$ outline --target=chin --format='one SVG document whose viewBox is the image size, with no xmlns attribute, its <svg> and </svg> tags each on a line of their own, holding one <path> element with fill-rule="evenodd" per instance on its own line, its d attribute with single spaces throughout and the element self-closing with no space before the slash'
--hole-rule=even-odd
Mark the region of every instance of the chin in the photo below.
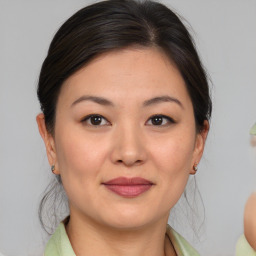
<svg viewBox="0 0 256 256">
<path fill-rule="evenodd" d="M 112 211 L 110 216 L 104 216 L 105 220 L 104 219 L 105 224 L 112 227 L 113 228 L 117 229 L 130 230 L 134 230 L 139 229 L 148 225 L 151 225 L 161 219 L 162 219 L 162 215 L 160 217 L 158 213 L 157 216 L 152 214 L 152 210 L 148 209 L 147 212 L 145 212 L 133 209 L 126 209 L 123 211 L 119 212 L 115 212 L 115 215 L 113 211 Z"/>
<path fill-rule="evenodd" d="M 132 218 L 128 219 L 124 219 L 120 218 L 118 221 L 114 220 L 107 223 L 108 226 L 114 229 L 123 230 L 137 230 L 147 225 L 149 223 L 145 220 L 142 221 L 133 219 Z"/>
</svg>

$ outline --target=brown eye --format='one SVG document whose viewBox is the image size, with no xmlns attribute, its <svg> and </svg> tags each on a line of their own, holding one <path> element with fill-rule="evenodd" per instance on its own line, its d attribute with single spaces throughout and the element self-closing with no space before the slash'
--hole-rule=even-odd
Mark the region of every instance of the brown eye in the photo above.
<svg viewBox="0 0 256 256">
<path fill-rule="evenodd" d="M 98 116 L 92 116 L 90 119 L 91 124 L 94 125 L 100 125 L 102 121 L 102 117 Z"/>
<path fill-rule="evenodd" d="M 151 119 L 152 120 L 152 124 L 155 125 L 161 125 L 163 122 L 163 117 L 159 116 L 156 116 Z"/>
<path fill-rule="evenodd" d="M 167 116 L 161 115 L 156 115 L 152 117 L 147 121 L 147 124 L 157 126 L 162 126 L 167 125 L 173 123 L 175 123 L 173 119 Z"/>
<path fill-rule="evenodd" d="M 90 115 L 86 117 L 81 121 L 87 123 L 89 125 L 95 126 L 99 126 L 108 125 L 109 123 L 103 116 L 99 115 Z"/>
</svg>

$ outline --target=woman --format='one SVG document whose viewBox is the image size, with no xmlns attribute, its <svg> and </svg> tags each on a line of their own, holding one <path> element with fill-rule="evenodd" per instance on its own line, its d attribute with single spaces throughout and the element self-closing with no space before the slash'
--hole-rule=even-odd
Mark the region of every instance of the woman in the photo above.
<svg viewBox="0 0 256 256">
<path fill-rule="evenodd" d="M 236 247 L 236 256 L 244 256 L 242 255 L 250 256 L 255 256 L 256 254 L 256 217 L 255 219 L 256 213 L 256 192 L 255 192 L 251 194 L 246 203 L 244 211 L 244 235 L 241 236 L 238 241 Z M 256 124 L 250 129 L 250 134 L 253 135 L 252 140 L 253 142 L 256 137 Z"/>
<path fill-rule="evenodd" d="M 247 240 L 251 246 L 254 250 L 254 255 L 256 255 L 256 218 L 255 220 L 256 212 L 256 192 L 253 192 L 247 201 L 244 213 L 244 228 L 245 236 Z"/>
<path fill-rule="evenodd" d="M 252 193 L 247 201 L 244 212 L 244 235 L 241 236 L 238 241 L 236 247 L 236 256 L 244 256 L 242 255 L 251 256 L 255 256 L 256 254 L 256 222 L 255 218 L 256 212 L 256 192 Z"/>
<path fill-rule="evenodd" d="M 80 10 L 64 23 L 55 36 L 50 46 L 48 54 L 43 64 L 39 80 L 38 95 L 42 111 L 37 117 L 37 121 L 40 133 L 45 143 L 49 163 L 54 174 L 58 177 L 67 195 L 70 214 L 59 226 L 46 246 L 45 255 L 78 255 L 199 255 L 178 233 L 166 225 L 170 211 L 184 191 L 189 175 L 194 175 L 202 155 L 209 127 L 209 120 L 211 112 L 211 103 L 206 75 L 188 32 L 177 16 L 165 6 L 158 3 L 149 1 L 112 0 L 97 3 Z"/>
</svg>

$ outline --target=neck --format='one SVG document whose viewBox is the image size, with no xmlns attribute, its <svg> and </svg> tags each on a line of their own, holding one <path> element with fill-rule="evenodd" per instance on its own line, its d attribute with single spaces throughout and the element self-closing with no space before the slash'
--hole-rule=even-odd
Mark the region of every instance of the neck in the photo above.
<svg viewBox="0 0 256 256">
<path fill-rule="evenodd" d="M 67 233 L 76 256 L 94 255 L 117 256 L 139 256 L 143 255 L 152 256 L 171 256 L 176 255 L 172 246 L 168 238 L 165 237 L 167 219 L 166 217 L 159 221 L 150 225 L 132 229 L 117 229 L 96 223 L 87 218 L 80 218 L 71 214 L 70 220 L 66 226 Z"/>
</svg>

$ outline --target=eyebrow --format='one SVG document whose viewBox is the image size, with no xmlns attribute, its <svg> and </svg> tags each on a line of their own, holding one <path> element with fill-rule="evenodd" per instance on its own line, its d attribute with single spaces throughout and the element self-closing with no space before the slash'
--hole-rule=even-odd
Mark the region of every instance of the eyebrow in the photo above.
<svg viewBox="0 0 256 256">
<path fill-rule="evenodd" d="M 105 106 L 110 106 L 114 107 L 115 106 L 114 103 L 105 98 L 102 97 L 85 95 L 76 100 L 71 104 L 71 108 L 72 107 L 77 104 L 84 101 L 91 101 L 99 104 Z M 143 106 L 145 107 L 164 102 L 173 102 L 177 104 L 182 108 L 184 108 L 182 104 L 177 98 L 171 97 L 167 95 L 163 95 L 165 96 L 160 96 L 147 100 L 143 102 Z"/>
<path fill-rule="evenodd" d="M 176 98 L 165 95 L 163 96 L 156 97 L 148 100 L 146 100 L 143 104 L 144 107 L 149 106 L 151 105 L 160 103 L 165 102 L 173 102 L 177 104 L 182 108 L 184 108 L 181 102 L 182 101 L 180 101 Z"/>
<path fill-rule="evenodd" d="M 108 106 L 114 106 L 114 104 L 110 101 L 102 97 L 94 96 L 85 95 L 79 98 L 75 101 L 72 103 L 71 107 L 83 101 L 91 101 L 97 103 L 101 105 Z"/>
</svg>

